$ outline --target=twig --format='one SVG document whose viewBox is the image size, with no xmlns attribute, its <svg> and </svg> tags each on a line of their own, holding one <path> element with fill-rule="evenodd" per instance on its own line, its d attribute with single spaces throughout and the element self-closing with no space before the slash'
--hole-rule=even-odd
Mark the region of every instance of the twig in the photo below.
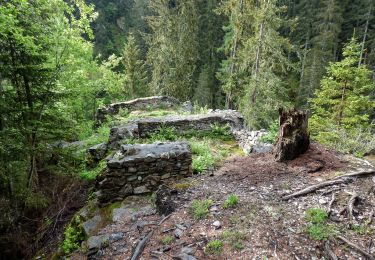
<svg viewBox="0 0 375 260">
<path fill-rule="evenodd" d="M 324 244 L 324 250 L 326 254 L 330 260 L 336 260 L 338 259 L 334 252 L 331 249 L 329 245 L 329 243 L 327 240 Z"/>
<path fill-rule="evenodd" d="M 162 223 L 163 223 L 168 219 L 169 219 L 172 214 L 170 214 L 168 215 L 161 220 L 158 224 L 159 227 Z"/>
<path fill-rule="evenodd" d="M 146 245 L 146 244 L 153 234 L 153 230 L 149 232 L 146 237 L 143 238 L 137 245 L 131 258 L 131 260 L 137 260 L 139 258 L 143 251 Z"/>
<path fill-rule="evenodd" d="M 375 256 L 374 256 L 367 252 L 363 249 L 361 248 L 357 245 L 349 241 L 345 238 L 341 236 L 337 236 L 337 238 L 347 244 L 347 245 L 355 250 L 365 256 L 370 260 L 375 260 Z"/>
<path fill-rule="evenodd" d="M 344 184 L 352 181 L 352 179 L 348 178 L 344 179 L 331 180 L 319 183 L 308 187 L 296 192 L 286 196 L 282 197 L 282 200 L 287 200 L 291 198 L 301 196 L 315 191 L 321 188 L 334 185 L 340 184 Z"/>
<path fill-rule="evenodd" d="M 351 222 L 354 219 L 353 214 L 353 210 L 354 204 L 359 198 L 358 194 L 354 191 L 352 194 L 351 198 L 349 200 L 347 209 L 348 211 L 348 217 Z"/>
<path fill-rule="evenodd" d="M 332 210 L 332 206 L 335 200 L 335 193 L 332 193 L 332 198 L 329 203 L 327 212 L 328 216 L 329 216 Z"/>
<path fill-rule="evenodd" d="M 374 168 L 374 167 L 369 161 L 362 159 L 354 157 L 354 159 L 363 163 L 366 164 L 366 165 L 371 167 Z"/>
</svg>

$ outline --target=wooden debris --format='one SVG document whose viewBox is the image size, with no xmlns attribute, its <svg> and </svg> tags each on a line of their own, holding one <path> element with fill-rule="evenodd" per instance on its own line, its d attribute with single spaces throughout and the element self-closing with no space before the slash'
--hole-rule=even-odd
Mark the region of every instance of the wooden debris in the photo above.
<svg viewBox="0 0 375 260">
<path fill-rule="evenodd" d="M 138 260 L 141 255 L 147 243 L 153 234 L 153 231 L 150 231 L 137 245 L 131 258 L 131 260 Z"/>
<path fill-rule="evenodd" d="M 351 198 L 349 200 L 347 209 L 348 215 L 349 220 L 352 221 L 354 219 L 353 214 L 353 210 L 354 204 L 359 198 L 358 194 L 354 191 L 352 194 Z"/>
<path fill-rule="evenodd" d="M 364 176 L 375 174 L 375 169 L 365 169 L 367 170 L 363 170 L 355 172 L 349 173 L 336 177 L 335 179 L 347 178 L 358 177 L 366 177 Z"/>
<path fill-rule="evenodd" d="M 341 236 L 337 236 L 338 239 L 345 243 L 350 247 L 359 253 L 363 254 L 362 255 L 367 257 L 367 259 L 371 260 L 375 260 L 375 256 L 373 255 L 372 255 L 363 249 L 361 248 L 357 245 L 349 241 L 345 238 Z"/>
<path fill-rule="evenodd" d="M 328 216 L 329 216 L 332 210 L 332 206 L 335 200 L 335 193 L 332 193 L 332 198 L 329 203 L 327 212 Z"/>
<path fill-rule="evenodd" d="M 325 181 L 308 187 L 296 192 L 286 196 L 282 197 L 282 200 L 287 200 L 291 198 L 300 196 L 308 194 L 324 187 L 335 185 L 348 183 L 352 181 L 352 179 L 348 178 L 344 178 L 346 179 L 341 179 Z"/>
</svg>

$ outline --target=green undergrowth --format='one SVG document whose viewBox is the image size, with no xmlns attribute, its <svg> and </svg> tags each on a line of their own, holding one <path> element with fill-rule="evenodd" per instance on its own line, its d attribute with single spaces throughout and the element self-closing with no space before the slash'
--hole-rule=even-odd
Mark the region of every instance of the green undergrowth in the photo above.
<svg viewBox="0 0 375 260">
<path fill-rule="evenodd" d="M 320 241 L 324 241 L 331 237 L 336 235 L 337 231 L 334 225 L 326 223 L 328 222 L 328 215 L 326 211 L 322 209 L 318 208 L 310 208 L 306 210 L 305 215 L 305 219 L 307 222 L 307 232 L 312 239 Z"/>
<path fill-rule="evenodd" d="M 243 241 L 245 240 L 246 236 L 241 232 L 237 230 L 232 229 L 230 230 L 226 230 L 221 234 L 221 238 L 226 244 L 230 245 L 232 249 L 238 250 L 242 250 L 244 248 Z"/>
<path fill-rule="evenodd" d="M 95 179 L 106 167 L 106 161 L 102 160 L 96 167 L 91 169 L 86 167 L 87 166 L 83 166 L 83 168 L 79 174 L 80 178 L 86 180 L 90 181 L 95 180 Z"/>
<path fill-rule="evenodd" d="M 207 244 L 205 249 L 205 253 L 215 255 L 220 255 L 223 251 L 223 247 L 224 245 L 222 241 L 216 239 L 211 241 Z"/>
<path fill-rule="evenodd" d="M 75 216 L 65 229 L 64 234 L 64 239 L 61 245 L 61 249 L 65 255 L 68 255 L 77 249 L 81 247 L 81 242 L 85 240 L 86 239 L 82 225 L 82 222 L 79 216 Z"/>
<path fill-rule="evenodd" d="M 234 194 L 230 194 L 232 195 L 229 195 L 226 201 L 224 202 L 223 207 L 225 209 L 229 208 L 233 208 L 237 206 L 239 202 L 238 196 Z"/>
<path fill-rule="evenodd" d="M 193 200 L 189 210 L 190 214 L 192 215 L 194 219 L 198 220 L 203 219 L 207 217 L 209 213 L 209 208 L 213 203 L 214 202 L 210 199 L 206 199 L 202 200 Z"/>
</svg>

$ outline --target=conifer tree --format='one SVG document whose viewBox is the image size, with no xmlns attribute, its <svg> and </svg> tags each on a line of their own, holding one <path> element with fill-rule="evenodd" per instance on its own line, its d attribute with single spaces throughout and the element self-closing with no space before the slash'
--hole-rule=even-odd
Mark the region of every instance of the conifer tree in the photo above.
<svg viewBox="0 0 375 260">
<path fill-rule="evenodd" d="M 130 98 L 143 97 L 148 95 L 148 88 L 147 84 L 148 82 L 147 73 L 144 62 L 141 59 L 140 55 L 140 51 L 135 41 L 135 37 L 130 33 L 127 39 L 127 42 L 124 48 L 123 53 L 122 62 L 125 68 L 125 72 L 124 89 L 125 94 L 129 96 Z"/>
<path fill-rule="evenodd" d="M 370 119 L 369 115 L 374 107 L 374 102 L 369 95 L 375 88 L 371 78 L 371 71 L 363 64 L 358 66 L 361 50 L 360 44 L 353 37 L 348 44 L 344 46 L 343 55 L 343 60 L 335 63 L 331 63 L 328 68 L 327 75 L 321 80 L 321 89 L 316 91 L 316 97 L 311 100 L 312 104 L 313 114 L 310 121 L 311 131 L 319 140 L 324 142 L 327 138 L 335 134 L 332 130 L 336 128 L 351 131 L 351 130 L 368 129 L 370 126 Z"/>
<path fill-rule="evenodd" d="M 195 75 L 198 58 L 198 42 L 197 38 L 198 32 L 198 17 L 196 0 L 156 0 L 150 1 L 149 6 L 153 15 L 147 18 L 152 32 L 147 38 L 148 46 L 147 62 L 150 67 L 152 72 L 150 86 L 153 93 L 173 96 L 182 100 L 192 99 L 193 89 L 196 83 L 194 76 Z"/>
</svg>

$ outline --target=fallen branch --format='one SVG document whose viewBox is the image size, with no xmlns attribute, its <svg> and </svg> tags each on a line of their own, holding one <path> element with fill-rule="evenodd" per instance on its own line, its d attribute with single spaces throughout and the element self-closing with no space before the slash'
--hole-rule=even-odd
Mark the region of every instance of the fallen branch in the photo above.
<svg viewBox="0 0 375 260">
<path fill-rule="evenodd" d="M 330 260 L 336 260 L 338 259 L 334 252 L 331 249 L 329 245 L 329 243 L 327 240 L 324 244 L 324 250 L 327 256 Z"/>
<path fill-rule="evenodd" d="M 131 260 L 137 260 L 141 255 L 146 245 L 146 244 L 153 234 L 153 231 L 150 231 L 147 235 L 147 236 L 142 239 L 137 245 L 131 258 Z"/>
<path fill-rule="evenodd" d="M 363 170 L 355 172 L 349 173 L 336 177 L 335 179 L 347 178 L 352 177 L 363 177 L 367 175 L 370 175 L 375 174 L 375 169 L 365 169 L 367 170 Z"/>
<path fill-rule="evenodd" d="M 311 186 L 286 196 L 282 197 L 282 200 L 287 200 L 291 198 L 300 196 L 305 195 L 309 193 L 314 192 L 319 189 L 329 186 L 340 184 L 344 184 L 353 181 L 353 178 L 358 177 L 363 177 L 368 175 L 375 174 L 375 169 L 366 169 L 368 170 L 363 170 L 346 174 L 337 177 L 332 180 L 325 181 Z"/>
<path fill-rule="evenodd" d="M 365 256 L 370 260 L 375 260 L 375 256 L 370 254 L 371 253 L 366 252 L 365 250 L 361 248 L 357 245 L 349 241 L 345 238 L 341 236 L 337 236 L 337 238 L 347 244 L 347 245 L 355 250 Z"/>
<path fill-rule="evenodd" d="M 282 197 L 282 200 L 287 200 L 291 198 L 300 196 L 305 195 L 309 193 L 313 192 L 317 190 L 325 187 L 339 184 L 343 184 L 348 183 L 352 181 L 352 179 L 348 178 L 346 178 L 344 179 L 330 180 L 313 185 L 301 190 L 286 196 Z"/>
<path fill-rule="evenodd" d="M 155 228 L 147 234 L 147 236 L 142 239 L 137 245 L 131 258 L 131 260 L 137 260 L 141 255 L 147 243 L 153 234 L 153 233 L 156 228 Z M 169 215 L 163 218 L 157 225 L 159 226 L 168 219 L 171 215 L 170 213 Z"/>
</svg>

